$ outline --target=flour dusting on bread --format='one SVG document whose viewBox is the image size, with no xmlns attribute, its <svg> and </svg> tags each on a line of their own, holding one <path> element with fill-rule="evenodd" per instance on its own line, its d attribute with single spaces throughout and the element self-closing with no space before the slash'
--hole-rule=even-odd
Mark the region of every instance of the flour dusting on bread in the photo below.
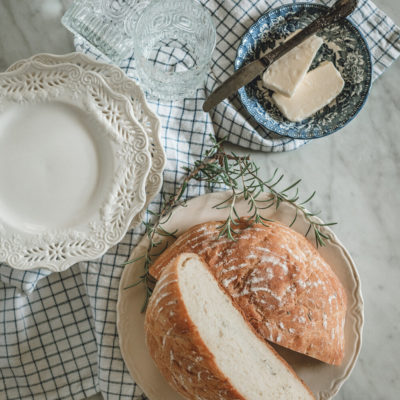
<svg viewBox="0 0 400 400">
<path fill-rule="evenodd" d="M 344 289 L 334 272 L 308 240 L 298 233 L 282 224 L 270 222 L 265 226 L 258 224 L 249 226 L 243 219 L 238 227 L 241 232 L 236 241 L 218 237 L 220 221 L 210 222 L 195 226 L 179 237 L 176 242 L 159 257 L 151 269 L 152 276 L 158 278 L 166 265 L 180 253 L 192 252 L 200 255 L 210 267 L 217 280 L 228 292 L 260 335 L 266 339 L 293 350 L 310 356 L 331 364 L 340 365 L 344 355 L 344 326 L 346 310 L 346 297 Z"/>
<path fill-rule="evenodd" d="M 161 372 L 169 383 L 188 400 L 311 400 L 315 397 L 288 365 L 262 337 L 250 325 L 241 310 L 218 282 L 207 264 L 197 254 L 183 253 L 174 258 L 164 269 L 156 286 L 148 306 L 145 321 L 146 342 L 152 357 Z"/>
</svg>

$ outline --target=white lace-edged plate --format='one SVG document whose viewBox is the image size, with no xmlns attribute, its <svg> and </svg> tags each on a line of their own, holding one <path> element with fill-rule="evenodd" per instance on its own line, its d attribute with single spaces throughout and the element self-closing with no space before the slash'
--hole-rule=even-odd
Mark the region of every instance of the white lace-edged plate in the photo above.
<svg viewBox="0 0 400 400">
<path fill-rule="evenodd" d="M 32 61 L 36 61 L 46 65 L 54 65 L 66 63 L 75 64 L 87 71 L 96 72 L 102 76 L 111 89 L 126 96 L 131 103 L 134 115 L 145 131 L 148 136 L 148 149 L 152 158 L 152 165 L 146 183 L 146 202 L 141 212 L 134 217 L 131 224 L 131 228 L 141 223 L 144 218 L 146 209 L 155 196 L 160 191 L 162 184 L 162 174 L 165 166 L 166 158 L 160 137 L 160 122 L 156 114 L 150 110 L 146 102 L 144 94 L 139 85 L 134 81 L 128 78 L 121 69 L 113 65 L 103 63 L 95 60 L 80 52 L 74 52 L 66 55 L 56 55 L 45 53 L 37 54 L 26 60 L 20 60 L 9 67 L 7 71 L 13 71 L 18 69 L 23 66 L 26 62 Z"/>
<path fill-rule="evenodd" d="M 61 271 L 80 261 L 98 258 L 122 239 L 128 230 L 132 220 L 143 208 L 146 202 L 146 181 L 151 165 L 151 156 L 146 133 L 134 116 L 131 104 L 126 97 L 111 90 L 100 75 L 71 64 L 45 65 L 35 61 L 29 61 L 15 71 L 0 74 L 0 260 L 15 268 L 26 270 L 42 267 L 55 271 Z"/>
</svg>

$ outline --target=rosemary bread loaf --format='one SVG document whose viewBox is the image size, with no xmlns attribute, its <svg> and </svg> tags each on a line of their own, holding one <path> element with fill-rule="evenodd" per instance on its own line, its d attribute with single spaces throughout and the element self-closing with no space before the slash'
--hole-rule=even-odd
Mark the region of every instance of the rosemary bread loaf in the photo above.
<svg viewBox="0 0 400 400">
<path fill-rule="evenodd" d="M 219 284 L 202 259 L 195 254 L 185 253 L 179 255 L 165 267 L 156 286 L 148 306 L 145 319 L 146 342 L 153 359 L 168 382 L 188 400 L 286 400 L 315 399 L 310 391 L 296 376 L 294 372 L 269 344 L 258 335 L 235 305 L 230 296 Z"/>
<path fill-rule="evenodd" d="M 240 232 L 234 241 L 219 236 L 218 227 L 222 222 L 209 222 L 195 226 L 179 237 L 174 244 L 161 254 L 150 269 L 150 273 L 157 279 L 167 264 L 179 254 L 189 252 L 199 254 L 210 267 L 217 280 L 227 291 L 242 311 L 249 322 L 264 339 L 330 364 L 339 365 L 344 357 L 344 328 L 346 309 L 346 294 L 339 280 L 330 267 L 306 238 L 293 230 L 279 223 L 268 222 L 268 226 L 258 224 L 250 225 L 242 219 L 237 227 Z"/>
</svg>

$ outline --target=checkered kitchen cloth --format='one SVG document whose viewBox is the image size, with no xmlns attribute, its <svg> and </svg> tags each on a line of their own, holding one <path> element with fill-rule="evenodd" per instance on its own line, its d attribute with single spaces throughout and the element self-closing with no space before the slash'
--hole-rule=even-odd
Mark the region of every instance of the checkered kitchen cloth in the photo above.
<svg viewBox="0 0 400 400">
<path fill-rule="evenodd" d="M 5 265 L 0 266 L 0 399 L 81 399 L 100 391 L 106 399 L 146 399 L 141 390 L 132 380 L 121 357 L 116 328 L 116 307 L 119 280 L 123 269 L 121 265 L 129 256 L 134 246 L 143 234 L 143 225 L 127 234 L 123 240 L 99 260 L 81 263 L 62 273 L 50 273 L 44 270 L 29 272 L 16 271 Z M 168 104 L 150 102 L 151 106 L 160 118 L 162 125 L 162 139 L 168 160 L 164 175 L 163 193 L 174 193 L 176 184 L 183 178 L 183 167 L 192 165 L 210 145 L 209 133 L 227 137 L 232 142 L 252 149 L 268 151 L 281 151 L 290 150 L 300 146 L 303 142 L 273 137 L 252 122 L 239 110 L 227 102 L 220 105 L 211 117 L 200 110 L 206 94 L 204 90 L 198 90 L 196 98 Z M 271 7 L 277 7 L 286 1 L 255 1 L 243 0 L 203 1 L 204 6 L 208 8 L 217 26 L 218 38 L 212 71 L 206 86 L 209 90 L 218 82 L 223 81 L 233 70 L 233 60 L 242 35 L 259 17 Z M 398 57 L 400 50 L 400 29 L 370 1 L 363 0 L 352 18 L 366 38 L 372 52 L 375 79 Z M 205 188 L 200 183 L 191 183 L 187 194 L 188 198 L 205 193 Z M 128 75 L 134 76 L 130 58 L 121 65 Z M 96 52 L 77 40 L 76 44 L 78 49 L 97 56 Z M 157 196 L 150 208 L 154 211 L 159 210 L 161 197 Z"/>
</svg>

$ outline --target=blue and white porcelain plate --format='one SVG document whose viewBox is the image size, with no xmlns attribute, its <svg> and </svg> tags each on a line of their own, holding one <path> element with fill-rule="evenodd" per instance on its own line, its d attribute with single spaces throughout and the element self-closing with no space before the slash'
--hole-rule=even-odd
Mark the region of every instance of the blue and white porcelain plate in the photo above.
<svg viewBox="0 0 400 400">
<path fill-rule="evenodd" d="M 298 139 L 313 139 L 328 135 L 342 128 L 357 115 L 363 106 L 367 98 L 371 84 L 372 72 L 371 56 L 365 40 L 359 31 L 348 19 L 326 29 L 318 34 L 325 40 L 312 63 L 311 70 L 324 61 L 332 61 L 341 74 L 345 82 L 344 88 L 338 97 L 325 107 L 309 118 L 301 122 L 291 122 L 283 116 L 272 100 L 272 91 L 263 87 L 261 76 L 239 90 L 240 99 L 247 110 L 262 126 L 280 135 Z M 259 57 L 272 49 L 295 30 L 302 29 L 326 11 L 327 6 L 307 3 L 297 3 L 279 7 L 272 10 L 263 15 L 246 33 L 238 50 L 235 62 L 235 70 Z"/>
</svg>

